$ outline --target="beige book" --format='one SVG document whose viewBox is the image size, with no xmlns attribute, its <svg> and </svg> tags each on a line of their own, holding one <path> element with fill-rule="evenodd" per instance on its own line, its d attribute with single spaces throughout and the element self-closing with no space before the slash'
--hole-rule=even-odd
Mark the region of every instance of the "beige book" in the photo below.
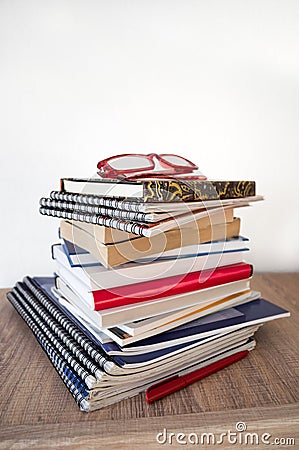
<svg viewBox="0 0 299 450">
<path fill-rule="evenodd" d="M 145 237 L 141 237 L 117 243 L 105 244 L 99 241 L 93 230 L 92 226 L 88 232 L 86 229 L 81 228 L 81 223 L 64 221 L 61 222 L 60 231 L 61 237 L 73 243 L 89 252 L 101 263 L 106 267 L 114 267 L 127 262 L 162 253 L 165 251 L 171 250 L 190 245 L 224 239 L 239 235 L 240 225 L 240 219 L 236 218 L 229 222 L 210 225 L 203 228 L 176 228 L 156 235 L 150 238 Z"/>
<path fill-rule="evenodd" d="M 139 235 L 116 229 L 99 225 L 96 225 L 84 222 L 73 221 L 69 221 L 74 225 L 91 234 L 94 235 L 97 240 L 102 243 L 107 244 L 113 243 L 113 244 L 124 241 L 128 241 L 134 239 L 143 239 L 143 237 Z M 207 226 L 219 224 L 227 222 L 232 222 L 234 217 L 234 212 L 233 208 L 231 209 L 222 209 L 218 212 L 213 214 L 209 214 L 196 220 L 193 220 L 180 226 L 180 229 L 185 228 L 191 228 L 196 227 L 199 229 L 206 228 Z"/>
</svg>

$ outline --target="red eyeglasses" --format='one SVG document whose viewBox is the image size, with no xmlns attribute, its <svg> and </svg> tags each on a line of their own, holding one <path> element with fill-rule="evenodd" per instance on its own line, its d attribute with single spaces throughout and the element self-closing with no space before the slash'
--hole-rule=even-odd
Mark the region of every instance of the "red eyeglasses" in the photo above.
<svg viewBox="0 0 299 450">
<path fill-rule="evenodd" d="M 158 154 L 152 153 L 147 155 L 141 154 L 127 154 L 117 155 L 106 159 L 99 162 L 97 166 L 99 170 L 99 175 L 104 178 L 124 178 L 129 179 L 145 177 L 161 177 L 170 176 L 171 178 L 175 178 L 185 174 L 190 174 L 187 178 L 206 179 L 204 175 L 199 172 L 195 173 L 193 172 L 199 167 L 187 159 L 178 155 L 172 154 Z"/>
</svg>

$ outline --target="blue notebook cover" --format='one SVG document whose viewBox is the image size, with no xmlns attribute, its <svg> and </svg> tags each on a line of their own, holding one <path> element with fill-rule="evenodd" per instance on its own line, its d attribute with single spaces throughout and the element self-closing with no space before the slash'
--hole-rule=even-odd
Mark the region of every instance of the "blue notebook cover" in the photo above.
<svg viewBox="0 0 299 450">
<path fill-rule="evenodd" d="M 85 267 L 102 266 L 100 263 L 96 262 L 91 262 L 79 263 L 75 263 L 73 259 L 74 256 L 77 256 L 80 262 L 80 255 L 90 255 L 91 257 L 90 253 L 72 243 L 68 242 L 70 241 L 63 240 L 62 246 L 62 250 L 63 250 L 66 256 L 71 267 Z"/>
<path fill-rule="evenodd" d="M 152 345 L 161 342 L 169 341 L 181 337 L 202 334 L 213 330 L 216 332 L 220 329 L 226 328 L 233 325 L 245 324 L 249 326 L 251 322 L 258 320 L 262 321 L 270 317 L 282 315 L 288 313 L 288 311 L 264 299 L 261 298 L 244 304 L 243 305 L 235 306 L 233 309 L 237 310 L 241 315 L 230 319 L 225 319 L 221 321 L 205 323 L 201 324 L 199 319 L 171 330 L 143 340 L 129 345 L 126 347 L 145 346 Z M 211 313 L 210 318 L 213 316 Z M 219 313 L 213 313 L 216 315 Z M 227 311 L 231 309 L 230 307 Z"/>
<path fill-rule="evenodd" d="M 69 255 L 85 254 L 89 253 L 84 249 L 71 242 L 64 239 L 63 240 L 63 245 Z"/>
</svg>

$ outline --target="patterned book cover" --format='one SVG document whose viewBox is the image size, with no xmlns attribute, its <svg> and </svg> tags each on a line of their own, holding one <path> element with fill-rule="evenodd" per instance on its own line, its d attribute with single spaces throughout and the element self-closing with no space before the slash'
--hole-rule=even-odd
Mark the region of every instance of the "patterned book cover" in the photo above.
<svg viewBox="0 0 299 450">
<path fill-rule="evenodd" d="M 210 200 L 247 197 L 255 195 L 255 181 L 203 181 L 191 180 L 187 181 L 171 180 L 156 180 L 144 182 L 144 202 L 156 202 L 161 201 L 166 202 L 183 201 L 188 202 L 204 200 Z"/>
<path fill-rule="evenodd" d="M 136 181 L 123 181 L 108 179 L 87 179 L 65 178 L 60 181 L 61 188 L 61 192 L 66 192 L 88 194 L 96 194 L 103 197 L 114 197 L 126 199 L 133 199 L 144 202 L 175 202 L 182 201 L 187 202 L 234 198 L 238 198 L 254 196 L 256 190 L 254 181 L 224 181 L 173 179 L 160 179 Z"/>
</svg>

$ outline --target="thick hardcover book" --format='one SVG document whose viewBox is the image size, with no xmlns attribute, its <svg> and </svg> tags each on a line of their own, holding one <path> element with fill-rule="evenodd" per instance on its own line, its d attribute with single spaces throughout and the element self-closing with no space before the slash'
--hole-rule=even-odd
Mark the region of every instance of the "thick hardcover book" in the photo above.
<svg viewBox="0 0 299 450">
<path fill-rule="evenodd" d="M 115 244 L 105 244 L 100 240 L 102 236 L 98 227 L 91 224 L 85 224 L 77 222 L 62 221 L 60 227 L 60 234 L 62 238 L 77 245 L 91 253 L 98 261 L 106 267 L 112 267 L 143 258 L 162 253 L 166 251 L 196 244 L 230 238 L 239 235 L 240 225 L 240 219 L 236 218 L 231 222 L 218 224 L 201 229 L 195 228 L 175 228 L 149 238 L 141 236 L 134 239 L 113 243 Z"/>
<path fill-rule="evenodd" d="M 251 264 L 241 263 L 209 270 L 205 270 L 198 272 L 192 272 L 185 275 L 178 275 L 144 282 L 106 289 L 95 290 L 90 293 L 92 295 L 94 304 L 94 310 L 100 310 L 118 307 L 136 303 L 184 294 L 190 292 L 208 288 L 249 278 L 252 276 L 252 268 Z"/>
<path fill-rule="evenodd" d="M 203 200 L 222 199 L 246 197 L 255 195 L 255 181 L 233 181 L 185 180 L 166 180 L 168 179 L 158 180 L 126 181 L 112 180 L 96 178 L 87 179 L 63 178 L 61 181 L 61 191 L 82 194 L 87 194 L 111 197 L 126 198 L 130 198 L 147 202 L 175 202 L 180 201 L 189 202 Z"/>
</svg>

